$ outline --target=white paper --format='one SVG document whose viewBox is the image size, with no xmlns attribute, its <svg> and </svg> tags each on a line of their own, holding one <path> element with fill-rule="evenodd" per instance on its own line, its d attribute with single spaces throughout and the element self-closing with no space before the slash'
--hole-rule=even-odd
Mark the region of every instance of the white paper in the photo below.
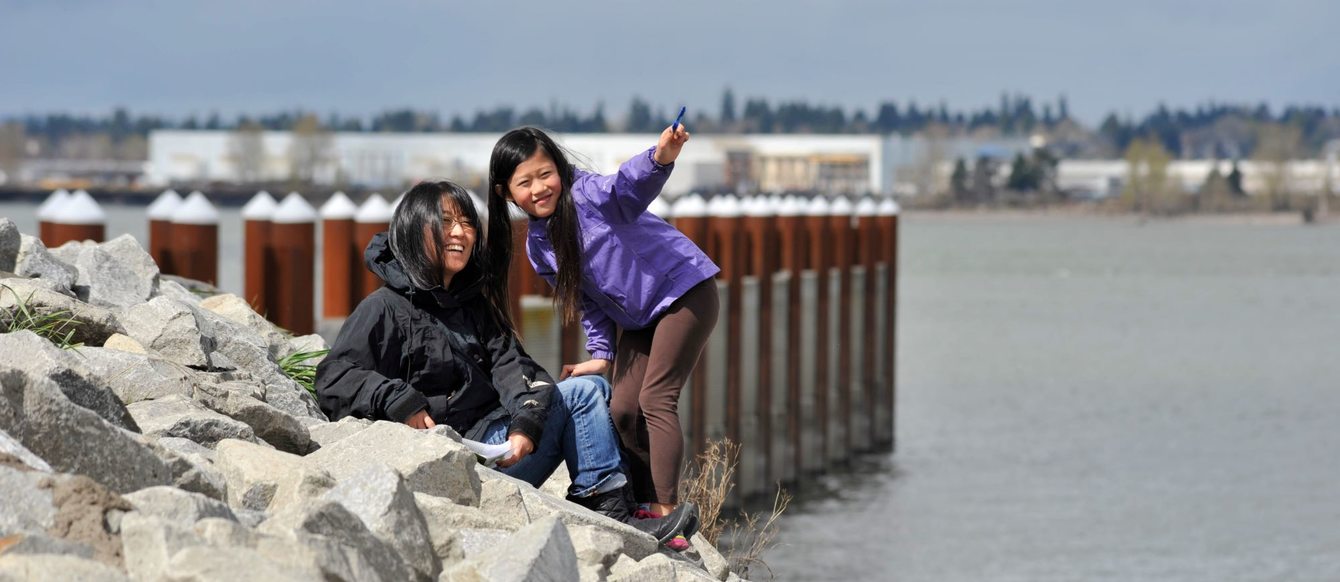
<svg viewBox="0 0 1340 582">
<path fill-rule="evenodd" d="M 510 442 L 505 442 L 497 444 L 488 444 L 468 439 L 462 439 L 463 444 L 469 448 L 477 457 L 480 462 L 485 465 L 491 467 L 495 466 L 497 462 L 510 456 L 512 451 Z"/>
</svg>

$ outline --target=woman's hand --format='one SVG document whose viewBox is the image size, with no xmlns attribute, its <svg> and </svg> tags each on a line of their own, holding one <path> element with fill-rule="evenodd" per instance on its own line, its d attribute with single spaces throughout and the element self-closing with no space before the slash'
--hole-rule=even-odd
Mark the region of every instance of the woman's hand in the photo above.
<svg viewBox="0 0 1340 582">
<path fill-rule="evenodd" d="M 428 429 L 433 428 L 437 425 L 430 416 L 426 408 L 414 414 L 405 420 L 405 424 L 417 429 Z"/>
<path fill-rule="evenodd" d="M 501 460 L 497 463 L 499 467 L 509 467 L 520 461 L 534 450 L 533 440 L 521 433 L 514 433 L 508 436 L 508 441 L 511 447 L 512 452 L 510 456 Z"/>
<path fill-rule="evenodd" d="M 569 364 L 562 367 L 559 380 L 562 381 L 572 376 L 591 375 L 605 375 L 609 368 L 609 361 L 604 359 L 593 359 L 577 364 Z"/>
<path fill-rule="evenodd" d="M 668 165 L 676 160 L 683 146 L 689 140 L 690 136 L 682 122 L 676 130 L 667 127 L 662 133 L 653 156 L 654 160 L 660 165 Z"/>
</svg>

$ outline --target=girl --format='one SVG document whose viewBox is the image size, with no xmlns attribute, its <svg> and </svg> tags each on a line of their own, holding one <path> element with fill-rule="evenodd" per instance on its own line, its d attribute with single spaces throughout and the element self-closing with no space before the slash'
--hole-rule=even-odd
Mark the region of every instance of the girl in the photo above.
<svg viewBox="0 0 1340 582">
<path fill-rule="evenodd" d="M 676 409 L 680 391 L 698 361 L 718 317 L 718 296 L 713 278 L 720 270 L 696 245 L 669 224 L 645 210 L 660 192 L 689 134 L 682 126 L 664 130 L 657 145 L 625 162 L 615 175 L 597 175 L 573 167 L 563 149 L 541 130 L 525 126 L 505 134 L 496 144 L 489 164 L 490 254 L 505 297 L 506 270 L 512 255 L 508 202 L 514 203 L 530 216 L 527 250 L 534 269 L 553 286 L 564 322 L 581 319 L 587 335 L 588 362 L 563 366 L 562 377 L 605 374 L 613 367 L 612 417 L 626 451 L 637 502 L 646 502 L 654 515 L 666 515 L 676 507 L 684 444 Z"/>
<path fill-rule="evenodd" d="M 502 471 L 538 487 L 565 460 L 573 481 L 567 499 L 648 532 L 664 543 L 697 527 L 696 507 L 658 520 L 636 520 L 626 500 L 627 479 L 620 467 L 621 455 L 606 407 L 609 385 L 599 377 L 570 378 L 554 386 L 548 374 L 529 357 L 513 335 L 499 306 L 480 295 L 485 272 L 477 216 L 467 191 L 452 182 L 423 182 L 410 189 L 395 211 L 388 231 L 375 236 L 364 254 L 368 265 L 386 284 L 362 301 L 343 325 L 327 358 L 317 368 L 316 388 L 322 410 L 333 420 L 346 416 L 402 422 L 421 430 L 445 423 L 467 438 L 490 443 L 510 442 L 512 454 L 498 463 Z"/>
</svg>

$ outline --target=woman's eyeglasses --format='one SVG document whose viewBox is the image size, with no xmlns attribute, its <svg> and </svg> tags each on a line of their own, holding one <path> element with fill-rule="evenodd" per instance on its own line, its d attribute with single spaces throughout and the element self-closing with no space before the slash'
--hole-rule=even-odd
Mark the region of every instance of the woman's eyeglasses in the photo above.
<svg viewBox="0 0 1340 582">
<path fill-rule="evenodd" d="M 475 228 L 474 224 L 464 217 L 459 218 L 445 215 L 442 217 L 444 232 L 450 232 L 458 225 L 466 232 L 472 232 Z"/>
</svg>

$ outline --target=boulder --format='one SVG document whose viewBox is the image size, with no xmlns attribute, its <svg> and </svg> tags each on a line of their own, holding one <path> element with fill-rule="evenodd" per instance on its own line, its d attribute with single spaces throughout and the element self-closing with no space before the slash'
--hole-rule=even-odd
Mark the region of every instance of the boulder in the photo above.
<svg viewBox="0 0 1340 582">
<path fill-rule="evenodd" d="M 467 530 L 481 530 L 500 531 L 503 536 L 525 524 L 498 529 L 500 525 L 493 516 L 476 507 L 458 505 L 445 498 L 415 492 L 414 499 L 426 523 L 434 554 L 445 564 L 454 562 L 464 559 L 464 542 L 458 533 Z"/>
<path fill-rule="evenodd" d="M 155 262 L 131 235 L 126 234 L 101 244 L 65 245 L 57 252 L 77 269 L 78 276 L 74 289 L 80 299 L 90 304 L 118 308 L 125 308 L 143 303 L 151 297 L 158 284 L 159 269 Z"/>
<path fill-rule="evenodd" d="M 263 383 L 265 388 L 265 402 L 276 408 L 301 419 L 309 418 L 321 421 L 328 421 L 312 394 L 294 381 L 281 375 Z"/>
<path fill-rule="evenodd" d="M 45 475 L 41 473 L 0 464 L 0 491 L 4 492 L 3 503 L 0 503 L 0 537 L 18 533 L 26 533 L 39 534 L 44 533 L 54 524 L 55 508 L 50 489 L 40 487 Z"/>
<path fill-rule="evenodd" d="M 200 300 L 200 307 L 216 314 L 246 329 L 264 339 L 267 344 L 267 353 L 272 361 L 277 361 L 284 356 L 290 340 L 289 334 L 254 311 L 248 302 L 235 294 L 220 294 Z"/>
<path fill-rule="evenodd" d="M 215 446 L 215 465 L 225 477 L 228 504 L 235 510 L 240 508 L 273 512 L 322 495 L 336 484 L 330 473 L 296 455 L 279 451 L 246 441 L 224 440 Z"/>
<path fill-rule="evenodd" d="M 20 555 L 67 555 L 93 560 L 93 548 L 85 544 L 47 536 L 43 533 L 19 533 L 6 536 L 0 535 L 0 553 L 7 556 Z"/>
<path fill-rule="evenodd" d="M 96 414 L 111 424 L 130 431 L 139 432 L 139 428 L 120 400 L 104 379 L 95 374 L 82 356 L 72 351 L 59 348 L 31 331 L 19 331 L 0 335 L 0 353 L 5 354 L 8 366 L 25 372 L 29 377 L 49 379 L 72 403 Z"/>
<path fill-rule="evenodd" d="M 207 447 L 214 447 L 220 440 L 231 439 L 255 442 L 254 430 L 246 424 L 208 409 L 181 395 L 171 395 L 160 399 L 139 401 L 126 407 L 146 435 L 157 438 L 166 437 L 185 438 Z"/>
<path fill-rule="evenodd" d="M 597 565 L 607 568 L 613 565 L 620 555 L 624 554 L 624 542 L 622 537 L 609 531 L 587 525 L 566 526 L 579 563 L 584 565 L 591 564 Z"/>
<path fill-rule="evenodd" d="M 195 371 L 182 365 L 164 359 L 155 354 L 137 353 L 110 348 L 105 344 L 100 348 L 81 348 L 79 353 L 84 357 L 84 363 L 93 374 L 102 380 L 121 402 L 128 405 L 142 401 L 160 399 L 170 396 L 190 396 L 192 385 L 196 382 Z M 118 335 L 112 338 L 120 337 L 131 343 L 135 341 L 126 336 Z M 109 338 L 108 344 L 113 343 L 113 339 Z"/>
<path fill-rule="evenodd" d="M 478 505 L 480 484 L 473 469 L 476 464 L 474 455 L 462 445 L 445 437 L 420 431 L 403 424 L 384 421 L 379 421 L 357 434 L 311 453 L 305 458 L 315 466 L 323 468 L 337 479 L 344 479 L 375 463 L 387 463 L 404 477 L 407 487 L 412 491 L 445 497 L 462 504 Z"/>
<path fill-rule="evenodd" d="M 403 560 L 395 549 L 372 533 L 359 518 L 339 503 L 331 500 L 307 499 L 277 512 L 258 527 L 257 532 L 300 544 L 311 552 L 306 556 L 293 556 L 295 563 L 302 563 L 304 557 L 329 577 L 357 580 L 383 579 L 388 580 L 424 580 Z"/>
<path fill-rule="evenodd" d="M 14 272 L 18 253 L 21 243 L 21 234 L 13 220 L 7 217 L 0 217 L 0 271 L 7 272 Z"/>
<path fill-rule="evenodd" d="M 169 275 L 160 276 L 159 286 L 153 297 L 165 297 L 187 305 L 198 306 L 202 300 L 202 296 L 195 293 L 185 286 L 180 283 L 177 279 Z"/>
<path fill-rule="evenodd" d="M 394 548 L 411 568 L 423 579 L 434 579 L 441 570 L 441 563 L 434 552 L 425 518 L 416 504 L 414 495 L 406 488 L 400 474 L 385 464 L 375 464 L 339 480 L 338 484 L 324 495 L 325 499 L 338 502 L 357 516 L 371 532 Z"/>
<path fill-rule="evenodd" d="M 74 297 L 73 290 L 78 277 L 78 272 L 76 268 L 54 256 L 37 237 L 26 235 L 21 235 L 20 247 L 15 259 L 15 265 L 12 271 L 19 276 L 39 278 L 50 281 L 64 293 Z"/>
<path fill-rule="evenodd" d="M 176 525 L 189 528 L 201 519 L 214 517 L 235 520 L 235 515 L 225 503 L 198 493 L 189 492 L 174 487 L 158 486 L 140 490 L 123 496 L 139 514 L 161 518 Z"/>
<path fill-rule="evenodd" d="M 172 485 L 185 491 L 198 493 L 217 500 L 226 501 L 226 482 L 222 473 L 213 464 L 213 451 L 187 439 L 175 437 L 165 437 L 157 440 L 153 446 L 155 454 L 167 464 L 171 472 Z"/>
<path fill-rule="evenodd" d="M 199 317 L 196 309 L 168 298 L 159 296 L 147 302 L 130 307 L 123 312 L 121 319 L 128 335 L 147 348 L 161 354 L 164 358 L 182 365 L 200 369 L 212 368 L 211 355 L 215 350 L 214 330 Z"/>
<path fill-rule="evenodd" d="M 57 471 L 87 475 L 115 491 L 126 492 L 169 483 L 171 472 L 165 463 L 157 457 L 143 436 L 124 430 L 91 411 L 72 402 L 50 379 L 32 376 L 5 363 L 0 363 L 0 430 L 4 430 Z"/>
<path fill-rule="evenodd" d="M 189 524 L 184 525 L 175 520 L 135 511 L 126 515 L 122 521 L 121 537 L 126 569 L 132 578 L 138 580 L 161 580 L 171 573 L 166 567 L 174 554 L 187 547 L 204 545 L 204 540 L 194 533 Z"/>
<path fill-rule="evenodd" d="M 7 465 L 13 465 L 14 460 L 30 469 L 45 472 L 51 472 L 52 470 L 49 464 L 23 446 L 20 442 L 3 430 L 0 430 L 0 466 Z M 17 467 L 22 470 L 22 467 Z"/>
<path fill-rule="evenodd" d="M 308 427 L 310 438 L 315 444 L 317 448 L 329 446 L 340 440 L 358 433 L 372 425 L 373 421 L 352 417 L 344 417 L 338 421 L 321 423 Z"/>
<path fill-rule="evenodd" d="M 18 315 L 20 307 L 40 321 L 58 322 L 55 332 L 68 345 L 101 346 L 111 336 L 123 331 L 123 327 L 112 311 L 77 300 L 52 282 L 39 279 L 7 278 L 0 280 L 0 323 L 9 324 L 13 317 L 8 314 Z"/>
<path fill-rule="evenodd" d="M 167 564 L 165 570 L 171 574 L 166 578 L 172 582 L 230 582 L 241 580 L 252 582 L 321 582 L 325 579 L 319 571 L 267 558 L 255 550 L 244 548 L 229 547 L 219 548 L 215 547 L 193 546 L 178 551 Z"/>
<path fill-rule="evenodd" d="M 634 567 L 628 567 L 622 564 L 617 564 L 612 570 L 608 580 L 612 582 L 654 580 L 662 580 L 678 582 L 706 582 L 715 580 L 706 572 L 683 561 L 661 553 L 656 553 L 641 560 Z"/>
<path fill-rule="evenodd" d="M 291 338 L 281 346 L 276 356 L 278 360 L 294 354 L 318 352 L 328 350 L 330 346 L 326 340 L 319 334 L 310 334 Z M 315 366 L 325 359 L 323 355 L 304 360 L 304 363 Z"/>
<path fill-rule="evenodd" d="M 81 557 L 68 555 L 29 555 L 21 554 L 13 555 L 0 553 L 0 580 L 28 581 L 51 580 L 77 580 L 81 582 L 128 582 L 129 578 L 119 570 L 99 562 Z"/>
<path fill-rule="evenodd" d="M 47 535 L 70 542 L 89 546 L 93 552 L 93 559 L 118 568 L 122 567 L 122 545 L 119 537 L 121 522 L 131 507 L 127 501 L 91 479 L 82 475 L 51 475 L 43 479 L 40 486 L 51 491 L 52 504 L 55 508 L 52 526 L 46 530 Z"/>
<path fill-rule="evenodd" d="M 724 582 L 731 573 L 729 563 L 719 551 L 698 532 L 694 534 L 690 540 L 693 549 L 697 551 L 705 569 L 713 578 Z"/>
<path fill-rule="evenodd" d="M 505 582 L 514 582 L 548 580 L 574 580 L 579 578 L 576 555 L 566 527 L 553 516 L 535 522 L 516 532 L 482 559 L 483 564 L 482 573 L 490 580 Z"/>
<path fill-rule="evenodd" d="M 114 350 L 134 354 L 147 355 L 148 351 L 142 344 L 133 338 L 120 333 L 116 333 L 108 337 L 103 343 L 103 347 L 109 350 Z"/>
<path fill-rule="evenodd" d="M 193 397 L 196 401 L 213 410 L 249 426 L 258 438 L 283 451 L 301 455 L 308 453 L 312 447 L 312 442 L 307 428 L 295 417 L 269 405 L 255 397 L 257 385 L 244 382 L 228 382 L 220 384 L 199 383 L 193 387 Z"/>
</svg>

